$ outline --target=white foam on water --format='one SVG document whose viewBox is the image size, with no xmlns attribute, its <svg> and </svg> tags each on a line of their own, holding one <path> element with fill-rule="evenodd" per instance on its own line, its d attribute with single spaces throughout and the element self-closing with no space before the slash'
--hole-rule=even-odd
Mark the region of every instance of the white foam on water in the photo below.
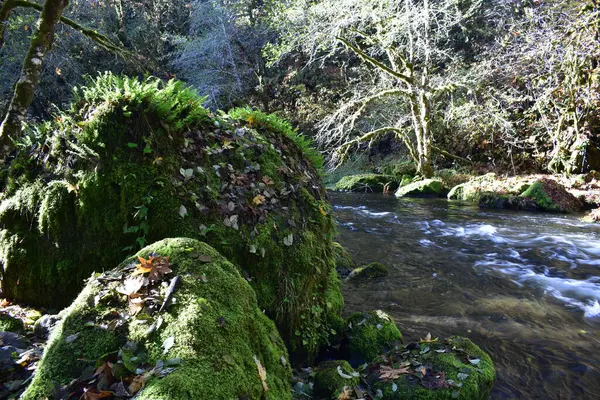
<svg viewBox="0 0 600 400">
<path fill-rule="evenodd" d="M 585 306 L 585 311 L 584 316 L 588 318 L 600 317 L 600 304 L 597 299 L 592 305 Z"/>
<path fill-rule="evenodd" d="M 389 212 L 373 212 L 366 210 L 360 210 L 361 213 L 368 216 L 372 217 L 376 217 L 376 218 L 388 216 L 393 213 Z"/>
<path fill-rule="evenodd" d="M 431 240 L 425 239 L 421 239 L 419 242 L 422 246 L 426 247 L 430 247 L 435 244 Z"/>
<path fill-rule="evenodd" d="M 510 276 L 514 282 L 522 286 L 537 287 L 541 289 L 546 293 L 562 301 L 583 311 L 586 318 L 600 317 L 600 280 L 595 277 L 585 280 L 580 280 L 553 276 L 549 276 L 549 269 L 544 267 L 544 273 L 537 273 L 532 270 L 532 266 L 524 264 L 516 263 L 501 259 L 489 259 L 492 254 L 486 254 L 487 260 L 477 261 L 474 265 L 478 267 L 490 268 L 494 270 Z"/>
</svg>

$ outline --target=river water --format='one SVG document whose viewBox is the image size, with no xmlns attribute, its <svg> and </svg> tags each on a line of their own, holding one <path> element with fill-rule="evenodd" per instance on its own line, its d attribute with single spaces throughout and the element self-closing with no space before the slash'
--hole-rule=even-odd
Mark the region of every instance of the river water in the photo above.
<svg viewBox="0 0 600 400">
<path fill-rule="evenodd" d="M 600 245 L 600 226 L 585 224 L 571 216 L 480 209 L 473 204 L 429 199 L 399 199 L 385 195 L 330 193 L 340 231 L 338 240 L 359 263 L 378 261 L 389 266 L 389 276 L 382 280 L 355 285 L 350 283 L 343 287 L 346 304 L 345 313 L 381 309 L 393 316 L 407 340 L 416 340 L 430 332 L 434 336 L 462 335 L 470 338 L 491 355 L 496 365 L 497 381 L 492 393 L 492 399 L 600 399 Z"/>
</svg>

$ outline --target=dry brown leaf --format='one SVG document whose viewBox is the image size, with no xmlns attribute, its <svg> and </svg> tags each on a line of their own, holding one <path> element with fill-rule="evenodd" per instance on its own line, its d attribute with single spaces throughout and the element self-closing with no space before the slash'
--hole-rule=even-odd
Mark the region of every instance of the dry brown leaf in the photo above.
<svg viewBox="0 0 600 400">
<path fill-rule="evenodd" d="M 254 355 L 254 360 L 257 366 L 259 378 L 261 379 L 262 386 L 264 392 L 267 392 L 269 389 L 266 381 L 267 377 L 267 373 L 265 369 L 262 365 L 259 359 L 255 356 Z"/>
<path fill-rule="evenodd" d="M 96 400 L 104 398 L 112 397 L 114 393 L 107 391 L 102 391 L 98 393 L 91 392 L 87 390 L 84 394 L 83 399 L 86 400 Z"/>
<path fill-rule="evenodd" d="M 380 369 L 380 379 L 385 380 L 393 380 L 399 378 L 402 374 L 410 374 L 409 367 L 392 368 L 392 367 L 385 366 L 381 366 Z"/>
<path fill-rule="evenodd" d="M 126 295 L 130 298 L 135 298 L 140 296 L 139 291 L 142 287 L 144 283 L 144 277 L 138 277 L 130 276 L 124 281 L 123 285 L 115 289 L 120 293 Z"/>
<path fill-rule="evenodd" d="M 169 261 L 169 257 L 151 257 L 147 260 L 143 258 L 138 256 L 140 263 L 136 265 L 136 270 L 132 273 L 132 277 L 133 276 L 149 273 L 148 279 L 152 282 L 159 281 L 167 274 L 172 272 L 171 265 Z"/>
<path fill-rule="evenodd" d="M 142 389 L 145 383 L 146 379 L 146 377 L 142 375 L 138 375 L 133 378 L 133 379 L 129 386 L 128 385 L 128 390 L 131 395 L 134 395 Z"/>
<path fill-rule="evenodd" d="M 354 391 L 351 387 L 345 386 L 344 386 L 338 397 L 338 400 L 351 400 L 355 398 L 354 395 Z"/>
</svg>

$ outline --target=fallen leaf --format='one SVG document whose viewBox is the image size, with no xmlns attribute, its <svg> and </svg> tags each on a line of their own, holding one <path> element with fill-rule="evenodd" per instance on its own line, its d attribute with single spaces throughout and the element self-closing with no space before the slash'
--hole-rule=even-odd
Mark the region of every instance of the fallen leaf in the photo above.
<svg viewBox="0 0 600 400">
<path fill-rule="evenodd" d="M 143 375 L 138 375 L 133 378 L 133 379 L 129 386 L 128 385 L 128 390 L 131 395 L 134 395 L 140 391 L 143 387 L 145 383 L 146 379 Z"/>
<path fill-rule="evenodd" d="M 152 282 L 159 281 L 167 274 L 173 272 L 170 267 L 172 266 L 169 261 L 169 257 L 156 257 L 150 256 L 147 260 L 139 256 L 138 257 L 139 262 L 141 263 L 136 265 L 136 270 L 132 274 L 132 276 L 149 273 L 148 279 Z"/>
<path fill-rule="evenodd" d="M 284 245 L 288 246 L 292 246 L 294 238 L 293 239 L 293 234 L 289 234 L 288 236 L 284 237 L 283 241 Z"/>
<path fill-rule="evenodd" d="M 179 209 L 179 214 L 183 219 L 188 213 L 187 208 L 183 205 L 181 205 Z"/>
<path fill-rule="evenodd" d="M 163 349 L 163 354 L 166 354 L 173 346 L 175 342 L 174 337 L 175 336 L 170 336 L 164 341 L 162 346 L 164 350 Z"/>
<path fill-rule="evenodd" d="M 144 278 L 140 276 L 139 277 L 129 276 L 124 282 L 121 286 L 116 289 L 119 293 L 126 295 L 130 298 L 134 298 L 140 296 L 138 292 L 144 284 Z"/>
<path fill-rule="evenodd" d="M 259 378 L 260 378 L 263 387 L 263 391 L 266 392 L 269 390 L 266 380 L 267 378 L 267 373 L 265 369 L 260 362 L 260 361 L 255 354 L 254 359 L 254 360 L 257 366 Z"/>
<path fill-rule="evenodd" d="M 212 262 L 212 257 L 208 255 L 200 255 L 198 258 L 198 260 L 205 263 L 209 263 Z"/>
<path fill-rule="evenodd" d="M 393 380 L 399 378 L 402 374 L 410 374 L 409 367 L 394 368 L 386 366 L 381 366 L 380 369 L 380 379 L 385 380 Z"/>
<path fill-rule="evenodd" d="M 231 149 L 233 148 L 232 143 L 232 141 L 230 140 L 224 140 L 223 143 L 223 149 Z"/>
<path fill-rule="evenodd" d="M 62 76 L 62 72 L 60 68 L 58 67 L 56 67 L 55 70 L 56 75 L 60 76 L 61 74 Z"/>
<path fill-rule="evenodd" d="M 265 200 L 265 196 L 261 195 L 258 195 L 253 198 L 252 203 L 257 206 L 263 204 Z"/>
<path fill-rule="evenodd" d="M 351 387 L 345 386 L 344 386 L 337 399 L 340 400 L 350 400 L 354 398 L 353 393 L 354 395 L 354 391 Z"/>
<path fill-rule="evenodd" d="M 322 207 L 322 206 L 317 207 L 319 208 L 320 213 L 324 216 L 327 214 Z"/>
<path fill-rule="evenodd" d="M 65 338 L 65 341 L 70 344 L 71 343 L 72 343 L 79 337 L 80 333 L 76 333 L 71 335 L 70 335 Z"/>
<path fill-rule="evenodd" d="M 112 397 L 113 393 L 109 391 L 102 391 L 98 393 L 90 392 L 92 391 L 86 391 L 84 394 L 83 399 L 86 400 L 99 400 L 97 399 Z"/>
</svg>

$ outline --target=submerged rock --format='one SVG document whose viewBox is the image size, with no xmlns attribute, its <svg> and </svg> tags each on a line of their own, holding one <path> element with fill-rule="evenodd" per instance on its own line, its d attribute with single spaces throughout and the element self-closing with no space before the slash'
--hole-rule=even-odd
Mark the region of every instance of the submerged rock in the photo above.
<svg viewBox="0 0 600 400">
<path fill-rule="evenodd" d="M 356 175 L 346 176 L 340 179 L 334 186 L 334 190 L 339 191 L 366 192 L 373 192 L 380 193 L 384 191 L 384 188 L 387 188 L 387 191 L 393 191 L 397 189 L 400 183 L 398 178 L 390 175 L 368 174 L 360 174 Z"/>
<path fill-rule="evenodd" d="M 370 312 L 353 314 L 347 321 L 346 339 L 342 345 L 341 351 L 353 366 L 357 366 L 370 361 L 376 357 L 393 349 L 399 345 L 402 341 L 402 335 L 392 318 L 387 314 L 380 310 Z"/>
<path fill-rule="evenodd" d="M 62 318 L 52 335 L 36 374 L 22 399 L 58 398 L 61 393 L 81 395 L 84 390 L 93 393 L 111 391 L 126 397 L 134 395 L 139 400 L 200 398 L 213 399 L 285 399 L 290 398 L 291 369 L 285 346 L 273 322 L 259 310 L 254 291 L 234 266 L 210 246 L 192 239 L 166 239 L 145 248 L 136 255 L 140 258 L 129 258 L 117 268 L 91 278 L 73 304 L 61 313 Z"/>
<path fill-rule="evenodd" d="M 410 184 L 399 188 L 395 193 L 396 197 L 438 197 L 442 193 L 443 189 L 443 184 L 441 181 L 433 179 L 427 179 L 415 182 Z"/>
<path fill-rule="evenodd" d="M 362 266 L 353 270 L 348 277 L 348 280 L 356 282 L 374 279 L 386 277 L 388 275 L 388 271 L 387 267 L 380 263 L 376 262 L 366 265 Z"/>
<path fill-rule="evenodd" d="M 314 384 L 313 393 L 317 399 L 324 399 L 339 398 L 340 393 L 346 388 L 351 388 L 358 385 L 360 379 L 358 374 L 354 370 L 347 361 L 341 360 L 332 360 L 323 362 L 317 366 L 314 372 Z"/>
<path fill-rule="evenodd" d="M 324 294 L 339 291 L 336 280 L 329 279 L 334 267 L 333 240 L 335 229 L 326 193 L 319 176 L 320 157 L 290 125 L 274 116 L 246 109 L 215 115 L 202 107 L 203 99 L 176 81 L 164 84 L 155 79 L 144 82 L 106 74 L 96 79 L 90 87 L 80 89 L 75 103 L 69 112 L 37 127 L 37 135 L 32 146 L 19 152 L 4 179 L 6 186 L 0 208 L 0 270 L 3 295 L 14 300 L 47 307 L 64 307 L 75 297 L 91 272 L 110 268 L 146 244 L 168 237 L 191 237 L 205 241 L 243 269 L 243 273 L 256 292 L 259 304 L 276 322 L 291 349 L 310 356 L 326 338 L 323 333 L 331 318 L 339 317 L 342 308 L 328 309 Z"/>
<path fill-rule="evenodd" d="M 367 369 L 367 381 L 373 392 L 381 393 L 378 398 L 386 400 L 398 400 L 403 399 L 426 400 L 432 399 L 441 400 L 463 399 L 468 400 L 487 400 L 495 380 L 495 371 L 492 361 L 489 356 L 467 338 L 453 337 L 442 341 L 429 338 L 417 343 L 412 343 L 379 357 L 370 364 Z"/>
</svg>

